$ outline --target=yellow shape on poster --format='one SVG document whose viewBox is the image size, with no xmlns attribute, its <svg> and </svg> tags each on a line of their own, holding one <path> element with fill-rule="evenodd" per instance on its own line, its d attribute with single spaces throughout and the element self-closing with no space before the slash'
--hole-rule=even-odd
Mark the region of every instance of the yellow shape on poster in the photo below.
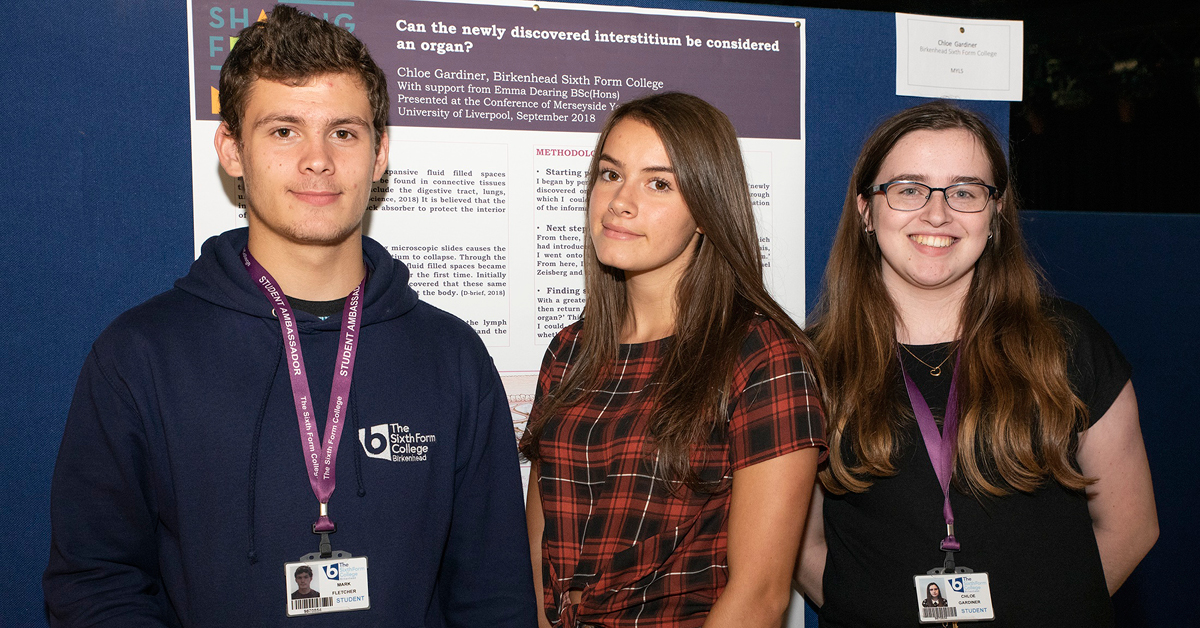
<svg viewBox="0 0 1200 628">
<path fill-rule="evenodd" d="M 217 116 L 220 112 L 219 97 L 219 93 L 218 89 L 210 86 L 211 106 L 211 113 Z"/>
</svg>

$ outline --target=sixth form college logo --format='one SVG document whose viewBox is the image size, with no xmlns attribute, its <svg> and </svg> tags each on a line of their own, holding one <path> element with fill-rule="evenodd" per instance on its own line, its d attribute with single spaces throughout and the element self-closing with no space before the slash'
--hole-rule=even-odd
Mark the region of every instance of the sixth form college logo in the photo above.
<svg viewBox="0 0 1200 628">
<path fill-rule="evenodd" d="M 409 426 L 396 423 L 387 423 L 359 429 L 359 438 L 367 457 L 398 462 L 419 462 L 427 460 L 432 448 L 436 443 L 436 435 L 413 431 Z"/>
<path fill-rule="evenodd" d="M 378 458 L 389 459 L 388 451 L 388 424 L 382 424 L 359 430 L 359 435 L 365 452 L 369 457 Z"/>
</svg>

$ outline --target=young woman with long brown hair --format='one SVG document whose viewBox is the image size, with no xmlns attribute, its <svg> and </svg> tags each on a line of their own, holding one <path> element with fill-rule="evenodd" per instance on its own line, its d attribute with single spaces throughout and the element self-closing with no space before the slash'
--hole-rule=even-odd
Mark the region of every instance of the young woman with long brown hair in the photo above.
<svg viewBox="0 0 1200 628">
<path fill-rule="evenodd" d="M 1049 296 L 1037 270 L 1027 258 L 1005 155 L 992 131 L 978 115 L 941 101 L 908 109 L 883 122 L 865 143 L 852 175 L 812 330 L 829 384 L 829 459 L 819 476 L 826 496 L 814 500 L 797 574 L 803 590 L 820 605 L 821 626 L 917 626 L 926 590 L 913 578 L 930 570 L 987 572 L 996 626 L 1103 626 L 1113 624 L 1110 594 L 1118 588 L 1158 537 L 1154 500 L 1128 364 L 1105 331 L 1081 307 Z M 970 615 L 937 614 L 936 618 L 970 619 Z"/>
<path fill-rule="evenodd" d="M 806 512 L 819 456 L 824 448 L 821 396 L 808 339 L 764 288 L 754 217 L 739 146 L 731 123 L 721 112 L 694 96 L 668 92 L 618 106 L 601 132 L 589 172 L 584 260 L 587 297 L 582 319 L 561 331 L 551 343 L 542 366 L 534 409 L 520 448 L 533 463 L 527 511 L 536 589 L 542 601 L 541 626 L 778 626 L 788 603 L 792 570 L 803 527 L 795 515 Z"/>
</svg>

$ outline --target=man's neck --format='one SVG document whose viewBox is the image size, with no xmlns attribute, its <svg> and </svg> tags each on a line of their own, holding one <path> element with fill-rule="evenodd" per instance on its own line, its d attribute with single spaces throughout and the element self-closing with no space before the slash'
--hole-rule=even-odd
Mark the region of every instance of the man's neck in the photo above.
<svg viewBox="0 0 1200 628">
<path fill-rule="evenodd" d="M 281 243 L 272 238 L 256 238 L 255 230 L 251 229 L 248 245 L 251 254 L 275 279 L 286 295 L 309 301 L 328 301 L 345 297 L 362 281 L 365 271 L 360 235 L 356 234 L 335 245 L 308 245 L 289 242 Z"/>
</svg>

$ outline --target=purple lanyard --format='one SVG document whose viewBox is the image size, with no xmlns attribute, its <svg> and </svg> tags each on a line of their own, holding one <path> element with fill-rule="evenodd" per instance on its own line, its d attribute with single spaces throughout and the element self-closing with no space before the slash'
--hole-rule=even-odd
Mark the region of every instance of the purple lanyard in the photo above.
<svg viewBox="0 0 1200 628">
<path fill-rule="evenodd" d="M 273 305 L 286 347 L 290 378 L 307 474 L 313 491 L 319 502 L 319 517 L 313 525 L 313 533 L 336 532 L 336 527 L 328 516 L 328 501 L 336 486 L 336 461 L 338 446 L 343 433 L 342 424 L 348 405 L 348 400 L 357 348 L 360 300 L 367 279 L 365 275 L 362 281 L 346 299 L 342 321 L 342 340 L 332 384 L 323 441 L 319 437 L 311 406 L 311 398 L 301 346 L 292 309 L 286 297 L 268 272 L 257 262 L 246 248 L 241 253 L 242 259 L 256 285 Z"/>
<path fill-rule="evenodd" d="M 959 551 L 960 545 L 954 535 L 954 519 L 950 499 L 949 486 L 952 473 L 956 438 L 958 425 L 957 402 L 957 382 L 959 371 L 959 355 L 956 356 L 950 391 L 943 420 L 943 429 L 940 434 L 935 420 L 924 397 L 904 368 L 903 361 L 897 352 L 907 391 L 927 452 L 944 495 L 943 513 L 947 527 L 947 537 L 940 542 L 940 549 L 949 552 Z"/>
</svg>

